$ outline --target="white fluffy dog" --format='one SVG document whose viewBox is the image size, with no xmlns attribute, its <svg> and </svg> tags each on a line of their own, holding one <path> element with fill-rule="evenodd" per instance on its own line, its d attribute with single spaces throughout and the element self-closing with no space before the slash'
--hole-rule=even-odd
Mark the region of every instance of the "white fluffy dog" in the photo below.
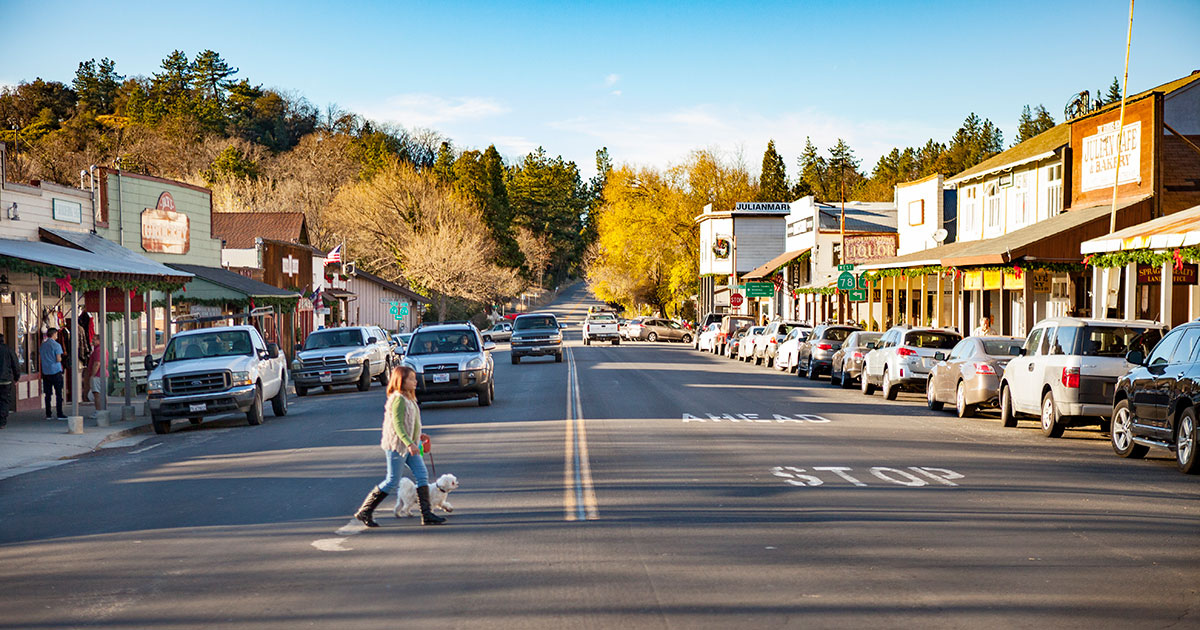
<svg viewBox="0 0 1200 630">
<path fill-rule="evenodd" d="M 419 514 L 419 505 L 415 483 L 406 477 L 401 479 L 394 511 L 394 515 L 398 518 L 405 516 L 415 516 Z M 457 479 L 453 474 L 444 474 L 437 479 L 435 483 L 429 486 L 430 503 L 432 508 L 439 508 L 443 511 L 449 513 L 453 511 L 453 507 L 447 500 L 448 494 L 459 487 Z"/>
</svg>

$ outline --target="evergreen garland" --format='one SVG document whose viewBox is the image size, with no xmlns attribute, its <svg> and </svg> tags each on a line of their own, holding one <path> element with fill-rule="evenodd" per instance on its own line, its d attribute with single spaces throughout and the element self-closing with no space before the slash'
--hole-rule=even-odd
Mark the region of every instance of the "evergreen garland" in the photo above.
<svg viewBox="0 0 1200 630">
<path fill-rule="evenodd" d="M 1141 264 L 1159 267 L 1164 263 L 1200 262 L 1200 246 L 1188 247 L 1164 251 L 1141 249 L 1089 255 L 1084 260 L 1085 265 L 1101 268 L 1110 268 L 1123 267 L 1129 264 Z"/>
</svg>

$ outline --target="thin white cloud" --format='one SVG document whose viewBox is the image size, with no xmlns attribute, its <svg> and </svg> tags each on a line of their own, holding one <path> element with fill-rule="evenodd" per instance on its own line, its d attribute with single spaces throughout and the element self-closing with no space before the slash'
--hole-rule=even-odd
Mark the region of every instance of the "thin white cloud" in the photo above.
<svg viewBox="0 0 1200 630">
<path fill-rule="evenodd" d="M 611 94 L 615 96 L 620 96 L 622 95 L 622 91 L 620 90 L 615 90 L 611 91 Z"/>
<path fill-rule="evenodd" d="M 449 98 L 423 93 L 412 93 L 393 96 L 381 104 L 356 108 L 368 118 L 399 123 L 407 127 L 433 127 L 446 124 L 492 117 L 508 113 L 509 109 L 494 99 L 478 97 L 455 97 Z"/>
<path fill-rule="evenodd" d="M 605 77 L 605 87 L 611 87 L 617 84 L 621 77 L 619 74 L 613 73 Z"/>
<path fill-rule="evenodd" d="M 522 136 L 492 136 L 489 141 L 496 145 L 498 150 L 505 155 L 516 155 L 523 156 L 536 150 L 540 144 Z"/>
</svg>

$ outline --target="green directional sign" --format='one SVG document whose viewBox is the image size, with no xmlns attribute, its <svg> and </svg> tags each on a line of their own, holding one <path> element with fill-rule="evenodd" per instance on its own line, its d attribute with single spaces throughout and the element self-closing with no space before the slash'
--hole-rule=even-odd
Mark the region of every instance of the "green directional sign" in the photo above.
<svg viewBox="0 0 1200 630">
<path fill-rule="evenodd" d="M 852 302 L 861 302 L 866 301 L 866 290 L 860 289 L 856 289 L 848 291 L 848 299 Z"/>
<path fill-rule="evenodd" d="M 855 277 L 850 271 L 844 271 L 838 276 L 837 288 L 840 290 L 855 290 L 857 281 Z"/>
<path fill-rule="evenodd" d="M 863 273 L 858 276 L 858 280 L 857 289 L 867 289 L 867 274 Z"/>
<path fill-rule="evenodd" d="M 850 264 L 838 264 L 838 271 L 853 271 L 856 265 Z"/>
<path fill-rule="evenodd" d="M 774 284 L 771 282 L 746 282 L 745 296 L 749 298 L 770 297 L 774 297 Z"/>
</svg>

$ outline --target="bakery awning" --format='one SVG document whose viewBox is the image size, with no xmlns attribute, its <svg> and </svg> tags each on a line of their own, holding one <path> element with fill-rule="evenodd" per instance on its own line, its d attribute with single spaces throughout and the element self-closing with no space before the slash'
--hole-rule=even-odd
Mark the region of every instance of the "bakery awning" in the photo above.
<svg viewBox="0 0 1200 630">
<path fill-rule="evenodd" d="M 784 253 L 777 256 L 746 274 L 742 279 L 747 280 L 756 280 L 766 278 L 785 265 L 791 262 L 806 252 L 810 251 L 810 248 L 801 249 Z"/>
<path fill-rule="evenodd" d="M 173 269 L 113 244 L 121 253 L 108 251 L 97 253 L 73 246 L 66 246 L 49 242 L 0 239 L 0 256 L 38 265 L 57 268 L 82 278 L 105 280 L 163 280 L 184 283 L 193 278 L 190 273 Z M 81 234 L 80 237 L 94 237 L 89 234 Z"/>
<path fill-rule="evenodd" d="M 1143 249 L 1162 250 L 1200 245 L 1200 205 L 1189 209 L 1158 218 L 1083 242 L 1080 249 L 1082 254 L 1109 253 L 1118 251 Z"/>
</svg>

